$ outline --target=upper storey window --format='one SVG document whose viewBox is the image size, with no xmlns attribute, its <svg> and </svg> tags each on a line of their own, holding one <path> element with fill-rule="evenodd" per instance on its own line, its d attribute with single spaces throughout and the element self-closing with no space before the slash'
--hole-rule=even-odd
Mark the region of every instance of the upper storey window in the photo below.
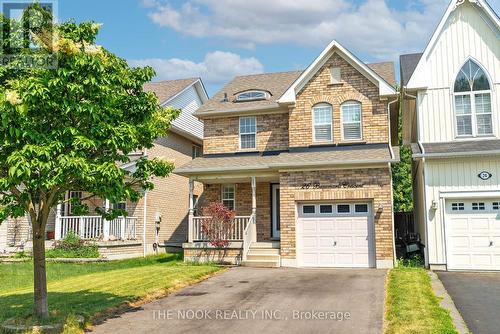
<svg viewBox="0 0 500 334">
<path fill-rule="evenodd" d="M 477 65 L 474 61 L 470 60 L 461 68 L 454 85 L 454 98 L 457 135 L 460 137 L 469 136 L 487 136 L 493 134 L 490 86 L 488 79 L 484 70 Z"/>
<path fill-rule="evenodd" d="M 322 103 L 313 107 L 313 134 L 314 142 L 328 142 L 332 141 L 333 134 L 332 127 L 332 106 L 326 103 Z"/>
<path fill-rule="evenodd" d="M 342 136 L 343 140 L 347 141 L 352 140 L 362 140 L 362 112 L 361 103 L 354 101 L 350 101 L 345 103 L 341 105 L 342 117 Z"/>
<path fill-rule="evenodd" d="M 244 150 L 249 149 L 256 149 L 256 116 L 249 116 L 247 117 L 239 117 L 239 125 L 240 145 L 240 149 Z"/>
<path fill-rule="evenodd" d="M 264 91 L 254 90 L 250 90 L 252 91 L 247 91 L 237 94 L 236 99 L 237 102 L 251 101 L 262 100 L 267 100 L 268 98 L 268 93 Z"/>
</svg>

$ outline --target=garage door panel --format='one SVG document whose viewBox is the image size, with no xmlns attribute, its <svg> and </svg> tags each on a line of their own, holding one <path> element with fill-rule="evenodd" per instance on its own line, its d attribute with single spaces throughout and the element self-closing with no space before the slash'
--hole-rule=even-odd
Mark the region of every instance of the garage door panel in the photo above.
<svg viewBox="0 0 500 334">
<path fill-rule="evenodd" d="M 329 215 L 322 215 L 318 213 L 313 217 L 300 217 L 297 221 L 299 234 L 298 237 L 298 254 L 301 266 L 326 267 L 368 267 L 373 264 L 374 252 L 368 249 L 374 245 L 367 240 L 372 237 L 368 230 L 372 228 L 369 221 L 368 214 L 339 214 L 333 213 Z"/>
<path fill-rule="evenodd" d="M 447 201 L 447 210 L 445 218 L 446 238 L 447 241 L 446 246 L 448 269 L 465 270 L 500 270 L 500 247 L 495 246 L 500 244 L 500 235 L 497 231 L 500 226 L 500 218 L 497 212 L 494 212 L 491 199 L 475 199 L 473 200 L 457 200 Z M 452 210 L 450 203 L 456 203 L 458 202 L 463 203 L 464 210 Z M 482 210 L 472 210 L 473 206 L 472 203 L 479 203 L 485 203 Z"/>
<path fill-rule="evenodd" d="M 318 245 L 318 241 L 316 236 L 312 236 L 314 237 L 303 237 L 302 240 L 302 244 L 304 248 L 316 248 L 320 245 Z"/>
<path fill-rule="evenodd" d="M 325 237 L 319 237 L 320 243 L 319 241 L 319 246 L 322 247 L 326 247 L 330 248 L 334 243 L 335 242 L 335 238 L 332 236 L 329 236 Z"/>
</svg>

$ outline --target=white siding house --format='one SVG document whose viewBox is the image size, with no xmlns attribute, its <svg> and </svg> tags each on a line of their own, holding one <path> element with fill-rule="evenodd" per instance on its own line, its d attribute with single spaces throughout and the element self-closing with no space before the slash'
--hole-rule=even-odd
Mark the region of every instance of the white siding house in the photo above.
<svg viewBox="0 0 500 334">
<path fill-rule="evenodd" d="M 401 61 L 404 105 L 405 143 L 412 143 L 413 157 L 415 218 L 426 247 L 426 262 L 432 269 L 457 270 L 500 270 L 500 61 L 500 29 L 499 18 L 485 0 L 453 0 L 423 53 L 419 56 L 411 55 L 402 56 Z"/>
</svg>

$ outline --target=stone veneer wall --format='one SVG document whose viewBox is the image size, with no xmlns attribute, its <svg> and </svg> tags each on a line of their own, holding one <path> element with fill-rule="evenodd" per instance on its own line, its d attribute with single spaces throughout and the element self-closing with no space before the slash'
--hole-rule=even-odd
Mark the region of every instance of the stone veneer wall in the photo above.
<svg viewBox="0 0 500 334">
<path fill-rule="evenodd" d="M 204 120 L 204 154 L 224 153 L 235 152 L 239 151 L 239 117 L 226 117 L 222 118 L 208 118 Z M 278 114 L 265 114 L 256 116 L 257 128 L 257 150 L 262 151 L 283 150 L 288 149 L 288 112 Z"/>
<path fill-rule="evenodd" d="M 270 205 L 271 199 L 271 187 L 270 183 L 262 183 L 258 182 L 256 186 L 257 214 L 257 241 L 269 241 L 271 237 L 271 209 Z M 236 215 L 241 216 L 247 216 L 251 215 L 252 205 L 252 198 L 251 183 L 237 183 L 235 189 L 235 197 L 236 201 L 235 205 Z M 206 206 L 212 202 L 221 202 L 221 184 L 211 184 L 205 185 L 204 198 L 204 202 L 200 206 Z"/>
<path fill-rule="evenodd" d="M 373 204 L 375 233 L 376 261 L 393 260 L 393 222 L 391 192 L 391 176 L 389 168 L 373 168 L 349 170 L 342 170 L 291 172 L 284 172 L 280 174 L 281 224 L 281 255 L 283 259 L 296 260 L 296 201 L 347 200 L 371 200 Z M 340 182 L 346 182 L 363 185 L 361 188 L 343 189 L 336 188 Z M 322 189 L 310 189 L 306 190 L 300 189 L 302 184 L 307 182 L 320 183 Z M 383 205 L 383 211 L 378 211 L 379 205 Z"/>
<path fill-rule="evenodd" d="M 313 144 L 312 131 L 312 109 L 314 105 L 324 102 L 333 106 L 333 143 L 341 143 L 341 119 L 340 108 L 341 104 L 347 101 L 357 101 L 362 103 L 363 141 L 367 143 L 387 143 L 389 139 L 389 128 L 387 110 L 387 101 L 380 101 L 378 87 L 337 54 L 334 54 L 297 95 L 295 107 L 291 109 L 289 121 L 289 147 L 303 147 Z M 330 67 L 341 67 L 341 83 L 331 84 Z"/>
</svg>

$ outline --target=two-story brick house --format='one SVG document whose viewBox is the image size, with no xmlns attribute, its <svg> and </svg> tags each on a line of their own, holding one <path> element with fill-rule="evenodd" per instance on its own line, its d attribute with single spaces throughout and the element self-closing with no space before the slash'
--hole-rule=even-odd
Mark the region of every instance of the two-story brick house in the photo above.
<svg viewBox="0 0 500 334">
<path fill-rule="evenodd" d="M 426 247 L 426 264 L 436 270 L 500 270 L 500 60 L 500 19 L 484 0 L 466 1 L 452 1 L 423 53 L 401 56 L 404 136 L 406 143 L 412 145 L 413 159 L 415 217 L 421 237 Z"/>
<path fill-rule="evenodd" d="M 204 123 L 204 155 L 177 169 L 176 173 L 204 184 L 204 200 L 200 203 L 191 202 L 188 242 L 183 246 L 186 260 L 202 260 L 209 248 L 200 225 L 204 218 L 194 215 L 194 206 L 202 207 L 211 202 L 220 202 L 235 211 L 237 216 L 226 259 L 243 264 L 264 266 L 339 267 L 392 267 L 394 258 L 391 164 L 399 160 L 398 150 L 391 147 L 391 117 L 396 115 L 398 97 L 395 88 L 394 63 L 365 64 L 334 40 L 305 71 L 273 73 L 236 77 L 195 113 Z"/>
</svg>

